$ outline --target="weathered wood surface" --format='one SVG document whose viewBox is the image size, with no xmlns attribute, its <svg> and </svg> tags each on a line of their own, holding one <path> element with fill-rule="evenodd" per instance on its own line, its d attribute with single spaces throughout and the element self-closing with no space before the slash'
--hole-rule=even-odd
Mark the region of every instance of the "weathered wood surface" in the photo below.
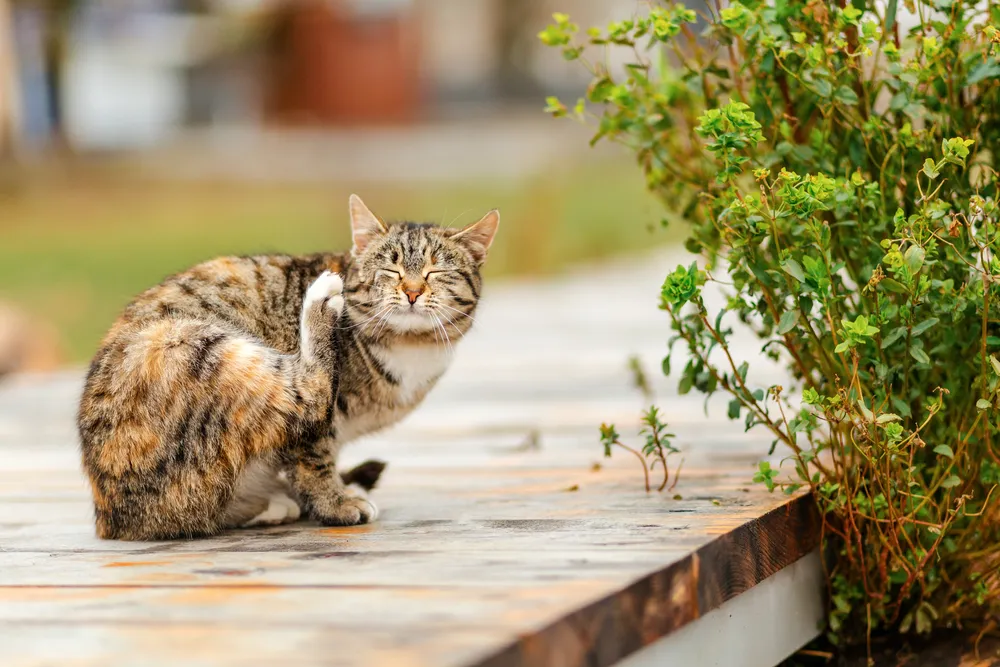
<svg viewBox="0 0 1000 667">
<path fill-rule="evenodd" d="M 692 620 L 793 562 L 816 546 L 816 517 L 809 501 L 749 488 L 754 465 L 770 444 L 726 423 L 717 408 L 707 419 L 697 398 L 672 396 L 666 380 L 656 387 L 687 461 L 674 494 L 644 493 L 635 460 L 622 453 L 602 461 L 595 424 L 613 419 L 627 438 L 645 401 L 630 385 L 624 355 L 636 351 L 655 369 L 663 350 L 665 325 L 651 305 L 665 262 L 655 258 L 638 265 L 597 270 L 546 284 L 507 285 L 490 292 L 475 333 L 461 348 L 456 366 L 424 407 L 399 427 L 348 449 L 349 460 L 380 457 L 390 462 L 375 496 L 383 516 L 372 526 L 332 529 L 306 524 L 230 533 L 211 540 L 156 543 L 108 542 L 94 538 L 88 492 L 79 468 L 73 423 L 80 373 L 10 380 L 0 386 L 0 666 L 37 665 L 608 665 Z"/>
</svg>

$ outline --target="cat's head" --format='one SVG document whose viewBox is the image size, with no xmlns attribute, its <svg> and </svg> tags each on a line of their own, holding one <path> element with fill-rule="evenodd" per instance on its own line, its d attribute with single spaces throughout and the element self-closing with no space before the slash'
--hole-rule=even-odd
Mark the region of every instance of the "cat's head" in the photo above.
<svg viewBox="0 0 1000 667">
<path fill-rule="evenodd" d="M 493 209 L 477 222 L 462 229 L 452 229 L 432 224 L 402 223 L 386 223 L 368 209 L 359 197 L 352 195 L 349 204 L 353 238 L 352 254 L 356 284 L 350 285 L 348 300 L 358 327 L 369 333 L 389 331 L 405 334 L 425 334 L 453 341 L 462 336 L 472 323 L 472 313 L 477 306 L 481 287 L 480 271 L 499 225 L 499 212 Z"/>
</svg>

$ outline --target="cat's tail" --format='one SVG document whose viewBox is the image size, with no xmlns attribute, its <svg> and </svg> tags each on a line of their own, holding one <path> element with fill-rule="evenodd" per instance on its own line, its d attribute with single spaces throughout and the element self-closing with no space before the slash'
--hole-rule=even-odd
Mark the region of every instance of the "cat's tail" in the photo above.
<svg viewBox="0 0 1000 667">
<path fill-rule="evenodd" d="M 375 488 L 387 463 L 376 460 L 369 460 L 362 463 L 350 470 L 341 474 L 342 480 L 346 486 L 357 485 L 367 492 Z"/>
</svg>

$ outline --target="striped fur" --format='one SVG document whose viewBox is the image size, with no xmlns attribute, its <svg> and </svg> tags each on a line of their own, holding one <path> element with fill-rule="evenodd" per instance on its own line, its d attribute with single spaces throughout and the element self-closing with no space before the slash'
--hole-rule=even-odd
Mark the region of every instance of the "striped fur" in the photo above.
<svg viewBox="0 0 1000 667">
<path fill-rule="evenodd" d="M 461 231 L 413 223 L 385 224 L 352 195 L 350 212 L 355 244 L 350 254 L 281 255 L 218 258 L 169 278 L 138 296 L 108 331 L 89 369 L 78 417 L 83 462 L 94 496 L 98 536 L 110 539 L 140 540 L 197 537 L 276 516 L 274 500 L 288 494 L 307 515 L 325 525 L 349 525 L 371 521 L 378 512 L 364 494 L 350 493 L 346 481 L 372 487 L 382 469 L 375 463 L 342 473 L 337 468 L 337 453 L 345 443 L 393 424 L 417 407 L 446 368 L 454 345 L 470 328 L 481 290 L 480 269 L 499 222 L 495 211 Z"/>
</svg>

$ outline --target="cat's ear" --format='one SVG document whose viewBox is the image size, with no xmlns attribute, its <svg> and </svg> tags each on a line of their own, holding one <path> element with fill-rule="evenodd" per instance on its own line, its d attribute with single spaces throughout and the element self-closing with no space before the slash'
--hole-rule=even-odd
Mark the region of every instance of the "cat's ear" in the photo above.
<svg viewBox="0 0 1000 667">
<path fill-rule="evenodd" d="M 499 225 L 499 211 L 495 209 L 486 214 L 482 219 L 466 227 L 457 233 L 452 238 L 464 244 L 471 252 L 476 261 L 481 264 L 485 261 L 488 250 L 492 243 Z"/>
<path fill-rule="evenodd" d="M 370 242 L 379 236 L 387 232 L 387 228 L 381 219 L 372 213 L 357 195 L 352 194 L 349 199 L 349 208 L 353 241 L 352 254 L 356 256 L 363 252 Z"/>
</svg>

